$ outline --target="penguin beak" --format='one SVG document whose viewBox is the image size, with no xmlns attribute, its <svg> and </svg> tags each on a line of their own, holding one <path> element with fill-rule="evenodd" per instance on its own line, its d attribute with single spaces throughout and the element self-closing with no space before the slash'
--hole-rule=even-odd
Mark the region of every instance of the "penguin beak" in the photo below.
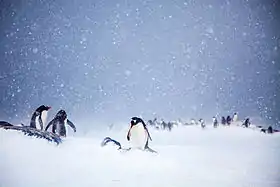
<svg viewBox="0 0 280 187">
<path fill-rule="evenodd" d="M 47 106 L 47 110 L 51 109 L 51 107 L 49 106 Z"/>
</svg>

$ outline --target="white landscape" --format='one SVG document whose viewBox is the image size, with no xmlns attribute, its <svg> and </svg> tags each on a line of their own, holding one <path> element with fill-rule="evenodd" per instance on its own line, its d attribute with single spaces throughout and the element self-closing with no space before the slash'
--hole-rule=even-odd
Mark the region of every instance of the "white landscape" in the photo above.
<svg viewBox="0 0 280 187">
<path fill-rule="evenodd" d="M 149 128 L 153 141 L 149 143 L 151 148 L 157 150 L 158 154 L 138 151 L 120 152 L 112 147 L 101 147 L 100 143 L 104 137 L 108 136 L 121 142 L 124 147 L 130 147 L 126 139 L 127 127 L 124 128 L 90 132 L 84 135 L 72 135 L 66 138 L 62 144 L 57 146 L 42 139 L 25 136 L 20 133 L 0 129 L 0 166 L 1 170 L 0 181 L 0 187 L 47 187 L 52 186 L 65 187 L 99 187 L 108 186 L 134 187 L 138 186 L 153 187 L 165 186 L 172 187 L 200 186 L 215 187 L 275 187 L 280 186 L 280 133 L 266 134 L 256 131 L 235 126 L 227 127 L 222 127 L 215 129 L 209 126 L 202 130 L 199 126 L 189 126 L 174 128 L 171 132 L 165 131 L 159 131 Z"/>
</svg>

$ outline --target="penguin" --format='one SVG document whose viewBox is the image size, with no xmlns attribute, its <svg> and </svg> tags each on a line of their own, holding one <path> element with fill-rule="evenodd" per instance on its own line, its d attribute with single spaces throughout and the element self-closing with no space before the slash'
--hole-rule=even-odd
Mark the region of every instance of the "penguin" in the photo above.
<svg viewBox="0 0 280 187">
<path fill-rule="evenodd" d="M 42 105 L 36 109 L 31 118 L 30 125 L 31 128 L 40 129 L 38 130 L 43 130 L 45 123 L 46 125 L 47 114 L 50 108 L 51 110 L 51 107 L 49 106 Z"/>
<path fill-rule="evenodd" d="M 60 110 L 56 115 L 52 121 L 51 120 L 47 126 L 46 126 L 45 130 L 46 132 L 51 125 L 52 127 L 52 132 L 59 135 L 59 136 L 66 137 L 66 124 L 67 124 L 72 128 L 74 132 L 76 132 L 76 128 L 74 124 L 68 119 L 67 120 L 67 115 L 65 111 L 64 110 Z"/>
<path fill-rule="evenodd" d="M 204 121 L 201 117 L 198 121 L 199 121 L 201 128 L 203 128 L 203 130 L 206 126 Z"/>
<path fill-rule="evenodd" d="M 218 121 L 216 117 L 214 115 L 213 120 L 213 127 L 216 128 L 217 128 L 218 124 Z"/>
<path fill-rule="evenodd" d="M 232 120 L 232 122 L 237 122 L 238 118 L 236 111 L 233 115 Z"/>
<path fill-rule="evenodd" d="M 226 120 L 224 116 L 222 116 L 221 120 L 221 124 L 224 125 L 226 125 Z"/>
<path fill-rule="evenodd" d="M 140 118 L 136 117 L 132 117 L 131 119 L 130 126 L 129 130 L 127 134 L 127 140 L 131 142 L 133 148 L 139 149 L 142 150 L 146 150 L 152 152 L 157 152 L 148 147 L 148 143 L 150 139 L 152 142 L 152 139 L 146 126 L 145 122 Z"/>
<path fill-rule="evenodd" d="M 195 119 L 191 119 L 190 123 L 191 125 L 195 125 L 196 124 Z"/>
<path fill-rule="evenodd" d="M 267 130 L 268 135 L 269 134 L 272 134 L 274 132 L 272 127 L 270 125 Z"/>
<path fill-rule="evenodd" d="M 171 122 L 169 122 L 167 123 L 168 131 L 171 131 L 173 126 L 173 123 Z"/>
<path fill-rule="evenodd" d="M 231 117 L 229 116 L 227 116 L 226 121 L 227 125 L 230 125 L 232 121 Z"/>
<path fill-rule="evenodd" d="M 243 126 L 247 128 L 250 126 L 250 118 L 246 118 L 242 125 Z"/>
</svg>

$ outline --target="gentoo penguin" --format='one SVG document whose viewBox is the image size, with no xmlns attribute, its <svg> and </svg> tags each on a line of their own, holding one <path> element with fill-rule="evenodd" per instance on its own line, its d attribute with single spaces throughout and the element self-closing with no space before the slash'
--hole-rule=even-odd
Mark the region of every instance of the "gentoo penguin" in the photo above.
<svg viewBox="0 0 280 187">
<path fill-rule="evenodd" d="M 76 128 L 74 124 L 69 120 L 67 119 L 67 115 L 65 111 L 63 110 L 58 111 L 58 112 L 53 120 L 49 122 L 49 123 L 45 129 L 46 132 L 51 125 L 52 127 L 52 132 L 59 135 L 60 136 L 66 137 L 66 124 L 68 124 L 76 133 Z"/>
<path fill-rule="evenodd" d="M 190 123 L 191 125 L 195 125 L 196 124 L 195 119 L 191 119 Z"/>
<path fill-rule="evenodd" d="M 273 133 L 273 129 L 270 125 L 267 130 L 267 131 L 268 134 L 272 134 Z"/>
<path fill-rule="evenodd" d="M 226 121 L 227 125 L 230 125 L 232 121 L 231 117 L 229 116 L 227 116 Z"/>
<path fill-rule="evenodd" d="M 218 121 L 216 117 L 214 115 L 213 120 L 213 126 L 215 129 L 218 125 Z"/>
<path fill-rule="evenodd" d="M 242 125 L 243 126 L 247 128 L 250 126 L 250 118 L 246 118 Z"/>
<path fill-rule="evenodd" d="M 132 117 L 131 120 L 131 122 L 129 130 L 127 134 L 127 140 L 131 142 L 132 148 L 135 148 L 143 150 L 147 150 L 152 152 L 156 152 L 154 151 L 148 147 L 148 143 L 150 139 L 152 141 L 151 137 L 145 123 L 144 122 L 141 118 L 136 117 Z"/>
<path fill-rule="evenodd" d="M 237 113 L 234 113 L 233 115 L 232 122 L 237 122 L 238 118 Z"/>
<path fill-rule="evenodd" d="M 43 130 L 44 126 L 46 123 L 47 115 L 48 111 L 51 107 L 43 105 L 42 105 L 36 109 L 31 118 L 30 125 L 31 128 L 35 128 L 41 130 Z"/>
<path fill-rule="evenodd" d="M 221 120 L 221 124 L 224 125 L 226 125 L 226 120 L 224 116 L 222 116 Z"/>
<path fill-rule="evenodd" d="M 198 121 L 199 121 L 201 128 L 203 128 L 203 130 L 206 126 L 204 121 L 201 117 Z"/>
</svg>

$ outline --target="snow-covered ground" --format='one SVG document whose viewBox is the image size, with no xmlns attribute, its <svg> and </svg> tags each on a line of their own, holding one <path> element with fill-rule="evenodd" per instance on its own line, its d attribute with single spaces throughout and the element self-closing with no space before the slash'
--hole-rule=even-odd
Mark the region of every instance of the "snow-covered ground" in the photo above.
<svg viewBox="0 0 280 187">
<path fill-rule="evenodd" d="M 280 133 L 271 135 L 259 133 L 259 132 L 239 127 L 224 127 L 216 129 L 211 128 L 201 129 L 197 126 L 187 126 L 173 129 L 173 132 L 150 130 L 153 140 L 150 144 L 151 148 L 157 150 L 159 154 L 138 151 L 120 152 L 110 147 L 100 147 L 100 143 L 105 136 L 109 136 L 121 142 L 126 147 L 130 146 L 125 140 L 127 129 L 114 129 L 106 131 L 91 132 L 83 136 L 77 135 L 68 138 L 59 146 L 45 141 L 25 136 L 17 132 L 10 132 L 0 129 L 0 187 L 64 187 L 94 187 L 110 186 L 133 187 L 139 186 L 152 187 L 166 186 L 181 187 L 191 186 L 224 187 L 247 187 L 251 186 L 258 187 L 273 187 L 280 186 Z"/>
</svg>

